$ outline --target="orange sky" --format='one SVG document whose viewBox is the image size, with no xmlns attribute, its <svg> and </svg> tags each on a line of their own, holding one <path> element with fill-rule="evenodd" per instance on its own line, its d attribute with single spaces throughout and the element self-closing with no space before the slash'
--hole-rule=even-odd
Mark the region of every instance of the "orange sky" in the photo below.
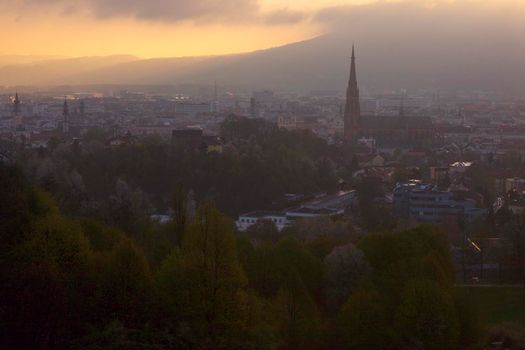
<svg viewBox="0 0 525 350">
<path fill-rule="evenodd" d="M 255 6 L 257 18 L 211 21 L 207 18 L 194 19 L 190 16 L 182 20 L 171 21 L 164 18 L 160 20 L 139 18 L 134 14 L 125 13 L 121 14 L 113 9 L 106 9 L 107 5 L 119 0 L 69 0 L 81 4 L 78 8 L 84 10 L 83 6 L 104 6 L 104 11 L 114 11 L 106 17 L 69 8 L 65 0 L 0 0 L 0 32 L 3 36 L 0 48 L 0 54 L 84 56 L 91 55 L 131 54 L 141 57 L 158 57 L 221 54 L 250 51 L 284 44 L 315 36 L 326 30 L 310 18 L 319 9 L 332 6 L 351 5 L 366 3 L 371 0 L 258 0 L 230 0 L 239 2 L 246 1 Z M 261 18 L 274 11 L 294 12 L 305 16 L 300 20 L 287 22 L 269 23 Z M 483 3 L 509 0 L 455 0 Z M 455 1 L 453 0 L 417 0 L 431 4 L 437 1 Z M 86 5 L 97 1 L 106 1 L 105 5 Z M 198 0 L 209 5 L 220 0 Z M 161 2 L 178 0 L 155 0 Z M 511 0 L 521 2 L 524 0 Z"/>
</svg>

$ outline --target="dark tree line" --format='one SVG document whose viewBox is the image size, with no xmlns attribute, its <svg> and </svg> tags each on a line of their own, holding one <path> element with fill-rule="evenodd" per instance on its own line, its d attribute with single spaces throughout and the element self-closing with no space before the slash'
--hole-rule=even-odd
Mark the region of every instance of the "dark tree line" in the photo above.
<svg viewBox="0 0 525 350">
<path fill-rule="evenodd" d="M 27 182 L 17 169 L 2 167 L 0 171 L 0 233 L 0 344 L 2 348 L 31 349 L 301 349 L 398 349 L 402 348 L 447 349 L 466 348 L 476 343 L 478 327 L 471 303 L 453 288 L 453 276 L 446 235 L 430 226 L 407 231 L 372 234 L 357 240 L 336 222 L 298 224 L 279 240 L 252 239 L 235 234 L 232 222 L 210 203 L 203 201 L 193 213 L 188 208 L 187 196 L 176 195 L 173 206 L 178 213 L 170 224 L 148 226 L 143 232 L 130 234 L 90 219 L 75 219 L 63 214 L 50 195 Z"/>
<path fill-rule="evenodd" d="M 81 141 L 80 145 L 73 145 L 57 142 L 50 144 L 47 150 L 21 152 L 19 162 L 27 174 L 55 197 L 63 210 L 69 214 L 95 217 L 129 231 L 138 226 L 134 219 L 154 210 L 164 211 L 171 207 L 172 196 L 179 188 L 192 189 L 197 200 L 212 200 L 221 211 L 231 216 L 257 209 L 271 209 L 274 202 L 288 193 L 310 194 L 338 189 L 338 179 L 347 175 L 350 161 L 338 147 L 328 145 L 310 132 L 282 130 L 265 121 L 231 117 L 221 125 L 221 136 L 224 142 L 222 153 L 213 152 L 209 153 L 200 148 L 192 148 L 172 143 L 158 136 L 152 136 L 116 147 L 105 145 L 105 138 L 89 132 Z"/>
</svg>

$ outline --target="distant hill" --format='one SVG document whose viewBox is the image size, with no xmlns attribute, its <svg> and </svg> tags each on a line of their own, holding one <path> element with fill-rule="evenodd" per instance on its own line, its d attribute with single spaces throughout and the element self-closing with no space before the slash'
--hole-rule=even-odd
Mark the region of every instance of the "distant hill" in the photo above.
<svg viewBox="0 0 525 350">
<path fill-rule="evenodd" d="M 34 63 L 48 60 L 65 59 L 68 57 L 61 56 L 37 55 L 0 55 L 0 66 L 25 64 Z"/>
<path fill-rule="evenodd" d="M 234 85 L 257 89 L 266 88 L 307 92 L 313 90 L 343 90 L 348 77 L 350 48 L 353 36 L 348 33 L 334 33 L 312 39 L 275 48 L 237 55 L 154 59 L 138 59 L 132 56 L 118 56 L 55 60 L 33 64 L 8 66 L 0 68 L 0 84 L 23 84 L 27 85 L 56 84 L 149 84 L 153 85 L 170 84 L 211 84 L 215 81 L 222 85 Z M 416 36 L 372 37 L 368 40 L 360 40 L 356 48 L 359 82 L 362 90 L 369 88 L 379 89 L 422 88 L 455 89 L 477 89 L 500 91 L 525 91 L 525 51 L 510 39 L 491 43 L 483 41 L 482 34 L 473 33 L 474 37 L 446 38 L 438 38 L 422 43 Z"/>
<path fill-rule="evenodd" d="M 126 62 L 135 61 L 139 59 L 130 55 L 116 55 L 112 56 L 69 58 L 62 58 L 42 57 L 33 60 L 27 57 L 25 63 L 8 63 L 5 65 L 0 65 L 0 84 L 5 85 L 48 85 L 61 84 L 69 80 L 71 76 L 89 72 L 110 66 Z M 12 58 L 17 56 L 3 56 Z"/>
</svg>

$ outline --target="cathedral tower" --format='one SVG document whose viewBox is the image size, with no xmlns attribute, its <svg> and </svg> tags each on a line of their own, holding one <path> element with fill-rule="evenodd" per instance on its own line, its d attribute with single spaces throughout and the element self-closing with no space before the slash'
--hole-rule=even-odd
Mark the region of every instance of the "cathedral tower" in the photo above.
<svg viewBox="0 0 525 350">
<path fill-rule="evenodd" d="M 346 95 L 346 102 L 344 116 L 344 137 L 346 141 L 352 141 L 356 136 L 358 132 L 360 119 L 361 115 L 360 110 L 359 91 L 357 81 L 355 58 L 354 46 L 352 44 L 352 50 L 350 74 Z"/>
<path fill-rule="evenodd" d="M 16 92 L 14 101 L 13 102 L 13 114 L 14 116 L 18 116 L 20 113 L 20 108 L 21 102 L 19 97 L 18 92 Z"/>
</svg>

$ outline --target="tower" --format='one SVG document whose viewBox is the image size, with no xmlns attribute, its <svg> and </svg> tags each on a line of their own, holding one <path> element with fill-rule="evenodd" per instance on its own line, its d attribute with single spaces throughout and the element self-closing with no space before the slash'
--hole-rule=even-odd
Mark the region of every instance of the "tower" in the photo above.
<svg viewBox="0 0 525 350">
<path fill-rule="evenodd" d="M 361 115 L 360 114 L 360 110 L 359 91 L 357 81 L 354 46 L 352 44 L 352 50 L 350 74 L 348 85 L 346 93 L 346 102 L 344 116 L 344 135 L 345 141 L 352 141 L 357 135 Z"/>
<path fill-rule="evenodd" d="M 18 129 L 18 128 L 22 127 L 23 122 L 23 118 L 21 114 L 21 101 L 17 92 L 16 91 L 15 98 L 13 101 L 13 123 L 14 127 Z"/>
<path fill-rule="evenodd" d="M 13 102 L 13 113 L 15 117 L 19 115 L 20 113 L 20 109 L 21 101 L 20 101 L 18 93 L 16 92 L 14 101 Z"/>
<path fill-rule="evenodd" d="M 62 128 L 63 134 L 68 134 L 69 132 L 69 108 L 67 100 L 67 96 L 64 100 L 63 109 L 63 121 Z"/>
<path fill-rule="evenodd" d="M 85 105 L 84 100 L 82 100 L 80 101 L 79 110 L 80 116 L 83 117 L 85 116 Z"/>
</svg>

